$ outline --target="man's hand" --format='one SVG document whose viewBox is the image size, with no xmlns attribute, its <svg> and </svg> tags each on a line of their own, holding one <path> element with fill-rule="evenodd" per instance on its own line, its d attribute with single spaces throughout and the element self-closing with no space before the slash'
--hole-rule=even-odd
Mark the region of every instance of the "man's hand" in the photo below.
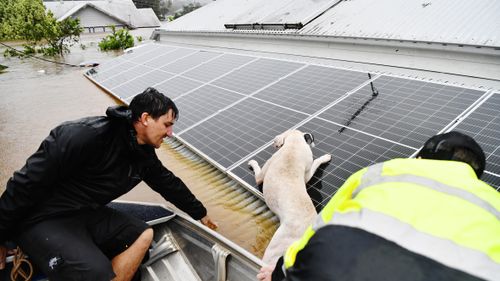
<svg viewBox="0 0 500 281">
<path fill-rule="evenodd" d="M 274 272 L 274 266 L 271 266 L 267 265 L 262 267 L 256 277 L 257 277 L 259 281 L 271 281 L 273 270 Z"/>
<path fill-rule="evenodd" d="M 205 217 L 204 217 L 200 220 L 202 224 L 208 227 L 213 230 L 216 230 L 218 228 L 218 224 L 211 219 L 207 214 Z"/>
</svg>

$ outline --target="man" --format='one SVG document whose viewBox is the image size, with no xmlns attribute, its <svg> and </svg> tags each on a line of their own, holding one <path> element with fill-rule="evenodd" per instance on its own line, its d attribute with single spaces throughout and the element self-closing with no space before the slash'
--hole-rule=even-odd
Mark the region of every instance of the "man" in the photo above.
<svg viewBox="0 0 500 281">
<path fill-rule="evenodd" d="M 500 196 L 497 191 L 479 179 L 485 167 L 485 156 L 479 145 L 471 138 L 456 131 L 435 136 L 428 140 L 415 159 L 395 159 L 363 169 L 352 175 L 336 193 L 318 216 L 314 224 L 308 228 L 301 239 L 290 246 L 275 268 L 264 267 L 258 275 L 259 280 L 385 280 L 500 280 Z"/>
<path fill-rule="evenodd" d="M 207 214 L 205 207 L 195 197 L 181 180 L 163 166 L 153 148 L 159 148 L 164 138 L 172 136 L 172 128 L 179 115 L 178 109 L 171 100 L 153 88 L 149 88 L 132 99 L 129 107 L 121 106 L 108 108 L 106 117 L 91 117 L 64 123 L 52 130 L 34 154 L 30 156 L 22 169 L 14 173 L 0 199 L 0 245 L 8 239 L 14 239 L 51 281 L 64 280 L 131 280 L 144 257 L 153 238 L 153 231 L 142 221 L 128 215 L 106 207 L 109 202 L 130 190 L 142 180 L 166 199 L 208 227 L 215 229 L 216 225 Z M 0 267 L 4 267 L 6 249 L 3 245 L 0 249 Z"/>
</svg>

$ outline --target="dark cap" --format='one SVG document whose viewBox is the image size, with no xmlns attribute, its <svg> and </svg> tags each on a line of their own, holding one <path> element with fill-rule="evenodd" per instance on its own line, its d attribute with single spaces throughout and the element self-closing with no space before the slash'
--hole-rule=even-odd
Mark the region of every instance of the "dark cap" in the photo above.
<svg viewBox="0 0 500 281">
<path fill-rule="evenodd" d="M 466 149 L 476 156 L 475 166 L 469 163 L 475 171 L 477 176 L 480 177 L 484 171 L 485 165 L 485 155 L 479 144 L 471 137 L 456 131 L 452 131 L 447 133 L 436 135 L 427 140 L 422 149 L 418 152 L 417 156 L 425 159 L 448 160 L 460 160 L 454 158 L 456 148 Z"/>
</svg>

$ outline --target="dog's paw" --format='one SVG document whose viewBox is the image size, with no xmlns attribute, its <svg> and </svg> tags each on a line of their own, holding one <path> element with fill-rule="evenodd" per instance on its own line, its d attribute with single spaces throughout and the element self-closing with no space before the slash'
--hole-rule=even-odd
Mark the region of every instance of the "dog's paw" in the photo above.
<svg viewBox="0 0 500 281">
<path fill-rule="evenodd" d="M 331 162 L 332 156 L 330 154 L 326 154 L 324 155 L 319 158 L 320 160 L 320 162 L 325 163 L 329 162 L 330 160 Z"/>
<path fill-rule="evenodd" d="M 278 149 L 282 147 L 284 143 L 284 139 L 285 139 L 283 135 L 283 134 L 276 136 L 273 141 L 273 148 L 274 146 L 277 150 Z"/>
</svg>

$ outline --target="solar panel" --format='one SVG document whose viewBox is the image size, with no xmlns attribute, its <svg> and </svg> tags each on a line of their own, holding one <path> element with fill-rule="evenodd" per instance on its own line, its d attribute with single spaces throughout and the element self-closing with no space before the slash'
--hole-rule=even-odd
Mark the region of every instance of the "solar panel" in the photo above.
<svg viewBox="0 0 500 281">
<path fill-rule="evenodd" d="M 308 186 L 311 197 L 315 206 L 320 210 L 328 202 L 331 197 L 350 175 L 359 170 L 373 164 L 395 158 L 406 158 L 412 155 L 416 150 L 393 142 L 371 136 L 361 132 L 350 129 L 341 130 L 342 126 L 321 119 L 315 118 L 298 128 L 303 132 L 311 132 L 314 136 L 316 145 L 312 150 L 315 158 L 327 153 L 332 154 L 332 159 L 328 165 L 323 167 L 310 182 Z M 253 173 L 247 168 L 247 161 L 229 171 L 250 185 L 256 188 Z M 268 147 L 251 158 L 255 159 L 261 166 L 268 160 L 275 151 L 273 147 Z M 274 136 L 266 140 L 271 141 Z"/>
<path fill-rule="evenodd" d="M 286 109 L 251 98 L 247 98 L 204 122 L 192 128 L 180 135 L 183 140 L 196 148 L 208 157 L 226 169 L 252 152 L 266 143 L 276 135 L 297 124 L 308 116 L 304 114 Z"/>
<path fill-rule="evenodd" d="M 442 130 L 483 95 L 485 91 L 480 91 L 420 81 L 387 76 L 381 76 L 324 112 L 318 116 L 343 125 L 361 130 L 418 149 L 429 137 L 438 133 Z"/>
<path fill-rule="evenodd" d="M 116 75 L 122 71 L 130 68 L 135 66 L 135 64 L 125 60 L 118 58 L 119 59 L 109 61 L 105 63 L 100 65 L 97 67 L 92 75 L 92 80 L 93 78 L 96 82 L 101 83 L 107 79 L 111 77 Z"/>
<path fill-rule="evenodd" d="M 154 68 L 158 68 L 162 67 L 179 59 L 190 55 L 196 52 L 197 51 L 192 49 L 178 48 L 163 54 L 157 54 L 156 56 L 152 56 L 151 59 L 144 61 L 144 63 L 143 64 L 149 67 Z"/>
<path fill-rule="evenodd" d="M 312 114 L 359 86 L 368 79 L 368 75 L 364 73 L 346 70 L 311 65 L 296 72 L 254 95 L 254 97 L 268 101 L 290 108 Z"/>
<path fill-rule="evenodd" d="M 186 129 L 223 109 L 224 108 L 245 97 L 245 96 L 209 85 L 206 85 L 197 89 L 190 93 L 175 100 L 177 107 L 182 110 L 179 112 L 180 120 L 176 122 L 175 129 L 182 134 L 182 131 Z"/>
<path fill-rule="evenodd" d="M 195 53 L 185 57 L 181 58 L 170 63 L 162 67 L 161 70 L 167 71 L 173 73 L 181 73 L 202 63 L 216 57 L 221 55 L 220 53 L 201 51 Z"/>
<path fill-rule="evenodd" d="M 130 52 L 126 52 L 123 56 L 124 59 L 137 63 L 147 60 L 147 57 L 156 56 L 157 56 L 157 51 L 161 49 L 162 49 L 161 45 L 155 44 L 146 44 L 134 49 Z"/>
<path fill-rule="evenodd" d="M 487 171 L 482 175 L 481 180 L 482 180 L 487 183 L 498 191 L 500 191 L 500 176 L 492 174 Z"/>
<path fill-rule="evenodd" d="M 238 55 L 228 54 L 224 54 L 224 55 L 213 60 L 207 63 L 201 65 L 183 74 L 184 76 L 192 78 L 204 82 L 208 82 L 238 67 L 240 67 L 249 62 L 256 59 L 255 57 L 244 56 Z"/>
<path fill-rule="evenodd" d="M 172 78 L 153 86 L 158 90 L 163 93 L 170 98 L 174 99 L 202 85 L 202 83 L 196 81 L 191 79 L 185 78 L 180 76 L 176 76 Z"/>
<path fill-rule="evenodd" d="M 124 99 L 134 96 L 140 93 L 146 89 L 146 88 L 159 83 L 172 77 L 173 77 L 173 74 L 158 70 L 153 70 L 142 75 L 128 81 L 113 89 L 113 92 Z"/>
<path fill-rule="evenodd" d="M 143 65 L 131 65 L 130 69 L 125 69 L 121 72 L 103 81 L 102 83 L 106 88 L 111 89 L 139 76 L 147 72 L 149 72 L 153 69 L 147 67 Z"/>
<path fill-rule="evenodd" d="M 288 74 L 302 66 L 304 64 L 268 59 L 260 59 L 234 71 L 223 77 L 212 82 L 212 84 L 231 90 L 245 94 L 250 94 L 259 89 L 267 85 Z"/>
<path fill-rule="evenodd" d="M 460 122 L 454 129 L 455 130 L 460 131 L 474 138 L 480 145 L 484 151 L 486 156 L 486 170 L 500 176 L 500 94 L 497 93 L 492 95 L 469 115 Z"/>
</svg>

